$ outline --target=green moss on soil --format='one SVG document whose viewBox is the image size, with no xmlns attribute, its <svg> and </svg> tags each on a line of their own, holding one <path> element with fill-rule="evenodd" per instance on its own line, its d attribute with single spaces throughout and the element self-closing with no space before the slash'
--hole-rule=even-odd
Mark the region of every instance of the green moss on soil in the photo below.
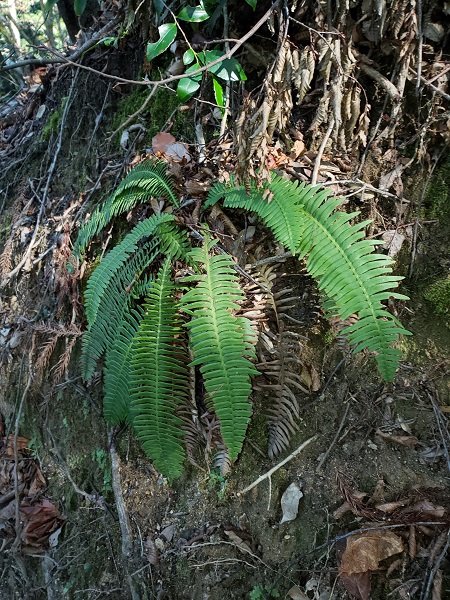
<svg viewBox="0 0 450 600">
<path fill-rule="evenodd" d="M 153 137 L 162 130 L 167 130 L 179 140 L 186 141 L 192 141 L 195 137 L 193 122 L 185 112 L 181 112 L 177 109 L 182 105 L 174 90 L 159 88 L 150 102 L 149 106 L 141 117 L 146 130 L 143 145 L 150 146 Z M 151 91 L 147 89 L 143 90 L 139 88 L 134 90 L 118 102 L 111 124 L 111 131 L 115 131 L 119 127 L 134 113 L 139 110 Z M 118 144 L 120 140 L 121 131 L 115 136 Z"/>
<path fill-rule="evenodd" d="M 423 297 L 431 304 L 436 315 L 444 316 L 447 327 L 450 327 L 450 278 L 446 278 L 442 279 L 439 279 L 426 289 Z"/>
<path fill-rule="evenodd" d="M 68 98 L 64 97 L 61 102 L 61 106 L 53 111 L 50 115 L 45 126 L 43 128 L 41 134 L 40 140 L 44 142 L 49 141 L 52 135 L 58 132 L 61 124 L 63 112 L 67 102 Z"/>
</svg>

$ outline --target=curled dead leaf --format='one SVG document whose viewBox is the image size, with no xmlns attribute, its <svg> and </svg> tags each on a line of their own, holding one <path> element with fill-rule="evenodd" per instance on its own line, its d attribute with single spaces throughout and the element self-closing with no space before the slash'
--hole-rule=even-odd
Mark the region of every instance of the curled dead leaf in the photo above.
<svg viewBox="0 0 450 600">
<path fill-rule="evenodd" d="M 403 542 L 401 538 L 392 532 L 391 531 L 368 531 L 357 534 L 348 538 L 346 547 L 342 555 L 340 567 L 340 574 L 351 575 L 355 573 L 363 573 L 369 571 L 375 571 L 379 569 L 380 562 L 391 556 L 399 553 L 403 551 Z"/>
</svg>

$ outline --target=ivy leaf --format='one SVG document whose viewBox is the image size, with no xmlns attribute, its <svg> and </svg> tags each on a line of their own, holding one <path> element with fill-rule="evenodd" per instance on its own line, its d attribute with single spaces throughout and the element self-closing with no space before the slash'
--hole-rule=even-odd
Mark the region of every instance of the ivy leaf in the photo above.
<svg viewBox="0 0 450 600">
<path fill-rule="evenodd" d="M 77 17 L 81 16 L 86 8 L 87 0 L 74 0 L 74 10 Z"/>
<path fill-rule="evenodd" d="M 208 71 L 217 77 L 226 81 L 245 81 L 247 78 L 239 62 L 234 58 L 226 58 L 219 63 L 208 68 Z M 214 50 L 203 52 L 204 56 L 205 64 L 213 62 L 226 54 L 221 51 Z"/>
<path fill-rule="evenodd" d="M 194 7 L 188 6 L 182 9 L 182 11 L 178 14 L 177 18 L 184 21 L 192 23 L 195 22 L 201 22 L 207 20 L 210 16 L 204 8 L 203 4 L 198 5 L 200 6 Z"/>
<path fill-rule="evenodd" d="M 189 49 L 184 52 L 182 60 L 184 65 L 188 65 L 192 63 L 194 60 L 196 55 L 194 51 L 191 49 Z"/>
<path fill-rule="evenodd" d="M 169 24 L 165 24 L 158 27 L 160 38 L 157 42 L 153 43 L 149 43 L 147 46 L 147 60 L 150 61 L 167 50 L 175 39 L 177 31 L 177 27 L 175 23 L 171 23 Z"/>
<path fill-rule="evenodd" d="M 221 111 L 222 115 L 224 114 L 224 110 L 223 110 L 225 105 L 224 98 L 223 87 L 215 77 L 213 77 L 213 84 L 216 103 L 220 108 L 221 106 Z"/>
<path fill-rule="evenodd" d="M 254 10 L 256 9 L 257 1 L 258 0 L 246 0 L 247 4 L 249 4 L 252 8 Z"/>
<path fill-rule="evenodd" d="M 200 87 L 200 82 L 202 78 L 202 73 L 193 76 L 180 79 L 177 88 L 177 94 L 180 100 L 183 102 L 187 101 Z M 188 74 L 199 69 L 200 65 L 197 63 L 187 69 L 186 74 Z"/>
</svg>

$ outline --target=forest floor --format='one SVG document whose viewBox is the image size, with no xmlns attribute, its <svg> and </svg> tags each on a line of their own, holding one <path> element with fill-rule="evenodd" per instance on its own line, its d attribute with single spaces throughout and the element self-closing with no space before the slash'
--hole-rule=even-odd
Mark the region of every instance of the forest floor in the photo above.
<svg viewBox="0 0 450 600">
<path fill-rule="evenodd" d="M 450 404 L 450 331 L 446 315 L 438 314 L 424 297 L 431 281 L 448 267 L 449 216 L 422 228 L 413 278 L 405 280 L 402 291 L 410 295 L 411 302 L 399 304 L 399 319 L 414 335 L 401 341 L 403 356 L 394 385 L 381 382 L 373 358 L 369 354 L 350 355 L 336 328 L 326 322 L 319 308 L 316 288 L 297 263 L 280 260 L 278 268 L 287 273 L 282 282 L 298 301 L 288 314 L 298 321 L 291 329 L 302 338 L 299 348 L 302 380 L 310 393 L 299 396 L 300 420 L 286 452 L 274 459 L 267 458 L 267 435 L 264 409 L 271 398 L 259 391 L 253 395 L 254 413 L 242 454 L 227 477 L 214 470 L 201 455 L 172 486 L 156 472 L 128 430 L 114 431 L 114 444 L 103 420 L 99 380 L 85 387 L 77 370 L 79 325 L 65 305 L 66 323 L 49 338 L 32 337 L 26 322 L 44 321 L 58 311 L 58 290 L 54 267 L 67 259 L 50 234 L 58 230 L 62 240 L 72 232 L 64 228 L 64 215 L 76 213 L 90 192 L 81 191 L 79 176 L 85 156 L 71 137 L 66 140 L 44 208 L 41 235 L 16 278 L 3 287 L 1 300 L 2 388 L 0 396 L 4 446 L 0 464 L 0 537 L 3 541 L 0 563 L 1 596 L 12 600 L 125 598 L 206 600 L 287 598 L 296 600 L 450 598 L 448 546 L 450 443 L 447 420 Z M 13 270 L 29 244 L 40 203 L 22 201 L 15 184 L 1 215 L 3 273 Z M 377 215 L 374 234 L 391 231 L 396 207 L 385 194 L 379 203 L 362 198 L 363 216 Z M 29 178 L 44 180 L 52 161 L 42 137 L 29 155 L 25 150 L 18 160 L 27 162 Z M 398 255 L 398 274 L 407 274 L 413 244 L 411 231 Z M 91 172 L 112 188 L 114 177 L 107 178 L 106 160 L 98 160 Z M 113 172 L 117 182 L 122 166 L 131 162 L 132 150 L 125 159 L 112 149 L 107 159 L 120 167 Z M 17 507 L 17 499 L 24 491 L 41 496 L 40 505 Z M 317 155 L 295 158 L 293 168 L 304 175 Z M 39 358 L 51 345 L 56 357 L 37 375 Z M 377 174 L 367 171 L 360 177 L 371 185 L 378 180 L 383 170 L 379 163 Z M 74 350 L 70 366 L 57 361 L 71 343 Z M 188 167 L 183 180 L 202 186 L 193 167 Z M 273 148 L 273 160 L 282 172 L 281 150 Z M 58 384 L 51 382 L 58 364 L 64 375 Z M 244 227 L 237 216 L 227 213 L 240 232 Z M 87 140 L 92 132 L 92 124 L 79 131 Z M 75 115 L 69 117 L 71 133 L 78 125 Z M 409 191 L 417 185 L 416 175 L 411 172 Z M 256 245 L 266 234 L 256 230 Z M 17 159 L 14 154 L 4 163 L 9 167 Z M 274 255 L 272 247 L 258 259 Z M 330 155 L 330 172 L 337 168 Z M 246 491 L 259 476 L 264 479 Z M 79 93 L 89 89 L 84 81 Z M 123 513 L 130 527 L 124 529 Z M 336 179 L 335 193 L 342 191 Z M 119 519 L 116 505 L 124 511 Z"/>
</svg>

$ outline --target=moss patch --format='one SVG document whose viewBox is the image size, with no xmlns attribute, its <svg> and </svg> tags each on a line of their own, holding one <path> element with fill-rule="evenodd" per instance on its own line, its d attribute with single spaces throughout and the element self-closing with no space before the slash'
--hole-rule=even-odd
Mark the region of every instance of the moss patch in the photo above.
<svg viewBox="0 0 450 600">
<path fill-rule="evenodd" d="M 193 121 L 178 109 L 182 104 L 174 91 L 166 88 L 160 88 L 155 94 L 145 112 L 139 118 L 146 128 L 143 145 L 151 145 L 152 138 L 162 130 L 169 130 L 179 140 L 191 142 L 195 136 Z M 111 124 L 111 131 L 115 131 L 119 127 L 134 113 L 139 110 L 149 94 L 149 90 L 136 89 L 118 102 Z M 119 144 L 121 132 L 115 137 Z"/>
<path fill-rule="evenodd" d="M 68 98 L 64 97 L 61 102 L 61 106 L 52 112 L 49 117 L 48 120 L 41 133 L 41 141 L 47 142 L 51 138 L 52 134 L 58 132 L 61 124 L 63 114 Z"/>
<path fill-rule="evenodd" d="M 424 298 L 431 303 L 433 309 L 436 314 L 446 317 L 446 326 L 450 328 L 450 278 L 440 279 L 433 283 L 424 293 Z"/>
</svg>

